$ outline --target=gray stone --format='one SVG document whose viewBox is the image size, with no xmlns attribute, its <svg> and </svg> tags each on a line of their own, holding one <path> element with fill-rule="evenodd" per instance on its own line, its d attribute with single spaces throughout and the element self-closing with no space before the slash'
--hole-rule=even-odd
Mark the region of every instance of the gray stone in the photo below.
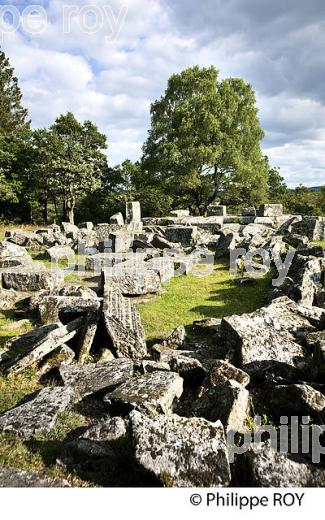
<svg viewBox="0 0 325 520">
<path fill-rule="evenodd" d="M 115 214 L 110 217 L 110 224 L 114 224 L 120 226 L 124 226 L 124 218 L 122 214 L 122 213 L 118 212 L 120 213 Z"/>
<path fill-rule="evenodd" d="M 95 291 L 87 286 L 70 285 L 68 286 L 62 287 L 58 292 L 59 297 L 60 296 L 75 297 L 83 298 L 87 300 L 93 299 L 95 300 L 97 299 L 97 295 Z"/>
<path fill-rule="evenodd" d="M 0 274 L 2 282 L 2 286 L 7 289 L 12 289 L 23 292 L 31 292 L 43 290 L 48 290 L 52 291 L 59 287 L 64 280 L 64 271 L 57 269 L 46 270 L 43 264 L 39 265 L 35 265 L 29 268 L 13 268 L 4 270 L 0 270 Z"/>
<path fill-rule="evenodd" d="M 6 241 L 0 241 L 0 268 L 5 268 L 19 266 L 25 266 L 32 263 L 32 260 L 30 256 L 24 248 L 10 242 Z"/>
<path fill-rule="evenodd" d="M 68 260 L 72 258 L 73 259 L 75 254 L 72 248 L 68 246 L 54 246 L 48 249 L 47 249 L 46 253 L 50 260 L 58 261 L 61 260 Z"/>
<path fill-rule="evenodd" d="M 5 412 L 0 415 L 0 430 L 5 433 L 14 433 L 27 439 L 33 437 L 34 435 L 48 433 L 54 427 L 58 414 L 67 408 L 73 395 L 72 389 L 68 387 L 64 388 L 60 387 L 49 387 L 41 390 L 36 395 L 32 394 L 28 400 L 17 406 Z"/>
<path fill-rule="evenodd" d="M 47 355 L 62 345 L 66 343 L 76 335 L 82 325 L 83 318 L 79 318 L 66 325 L 56 324 L 50 327 L 45 327 L 36 333 L 32 334 L 26 334 L 27 338 L 24 346 L 28 348 L 27 352 L 25 351 L 13 358 L 4 368 L 6 373 L 11 374 L 16 374 L 28 367 L 38 362 Z M 11 348 L 15 345 L 24 344 L 23 341 L 24 337 L 11 343 Z"/>
<path fill-rule="evenodd" d="M 244 423 L 247 416 L 249 405 L 249 392 L 241 384 L 234 380 L 230 379 L 224 383 L 217 384 L 208 389 L 203 395 L 192 404 L 192 409 L 195 414 L 205 418 L 210 421 L 214 422 L 219 419 L 227 430 L 239 431 L 243 430 Z"/>
<path fill-rule="evenodd" d="M 11 289 L 7 290 L 8 289 L 2 289 L 0 286 L 0 309 L 8 309 L 12 308 L 19 297 L 19 295 L 15 290 Z"/>
<path fill-rule="evenodd" d="M 62 321 L 66 322 L 69 317 L 72 319 L 81 315 L 85 316 L 89 312 L 98 310 L 100 306 L 100 300 L 92 298 L 88 299 L 82 297 L 72 296 L 49 295 L 41 294 L 30 299 L 30 309 L 36 309 L 38 313 L 40 321 L 44 324 Z"/>
<path fill-rule="evenodd" d="M 181 348 L 184 344 L 186 336 L 185 326 L 181 325 L 176 328 L 164 339 L 163 344 L 164 345 L 173 348 Z"/>
<path fill-rule="evenodd" d="M 174 225 L 172 226 L 164 227 L 164 234 L 166 238 L 169 242 L 178 243 L 184 246 L 191 245 L 196 242 L 197 234 L 197 226 L 178 226 Z"/>
<path fill-rule="evenodd" d="M 69 487 L 69 484 L 66 480 L 58 478 L 52 478 L 33 471 L 28 471 L 7 466 L 0 466 L 0 487 L 3 488 L 58 488 Z"/>
<path fill-rule="evenodd" d="M 159 274 L 160 279 L 162 284 L 163 284 L 169 281 L 173 278 L 175 273 L 174 268 L 174 263 L 173 258 L 167 257 L 158 257 L 147 261 L 146 264 L 147 268 L 154 271 Z"/>
<path fill-rule="evenodd" d="M 237 382 L 245 387 L 249 384 L 250 380 L 250 376 L 242 370 L 232 365 L 228 362 L 224 360 L 215 360 L 213 367 L 209 371 L 200 388 L 200 394 L 202 395 L 210 388 L 217 385 L 225 383 L 231 379 Z"/>
<path fill-rule="evenodd" d="M 88 231 L 92 231 L 94 229 L 94 225 L 93 222 L 88 222 L 90 221 L 86 222 L 85 222 L 78 224 L 78 228 L 81 229 L 86 229 Z"/>
<path fill-rule="evenodd" d="M 314 416 L 320 414 L 325 411 L 325 396 L 321 393 L 310 386 L 306 384 L 293 384 L 289 385 L 281 385 L 273 386 L 269 389 L 268 394 L 269 399 L 268 404 L 272 409 L 273 413 L 280 415 L 310 415 Z"/>
<path fill-rule="evenodd" d="M 132 359 L 137 359 L 145 357 L 147 351 L 144 336 L 144 331 L 139 313 L 136 308 L 129 298 L 125 298 L 118 288 L 105 283 L 104 286 L 104 295 L 102 312 L 104 320 L 105 327 L 112 344 L 112 349 L 117 357 L 128 357 Z"/>
<path fill-rule="evenodd" d="M 262 204 L 259 209 L 259 215 L 262 217 L 278 217 L 283 215 L 283 205 L 281 204 Z"/>
<path fill-rule="evenodd" d="M 123 405 L 130 408 L 134 408 L 145 413 L 154 414 L 161 413 L 166 414 L 171 412 L 175 400 L 180 397 L 183 391 L 183 379 L 176 373 L 164 371 L 160 372 L 156 371 L 130 380 L 120 386 L 112 392 L 105 396 L 104 401 L 113 404 Z"/>
<path fill-rule="evenodd" d="M 292 229 L 293 233 L 302 235 L 306 235 L 310 240 L 325 240 L 325 217 L 304 216 L 301 221 L 292 224 Z"/>
<path fill-rule="evenodd" d="M 233 233 L 227 233 L 225 234 L 223 230 L 220 235 L 220 239 L 218 243 L 218 245 L 216 249 L 215 256 L 216 258 L 220 258 L 224 256 L 229 254 L 230 250 L 234 249 L 236 245 L 236 241 L 239 237 Z"/>
<path fill-rule="evenodd" d="M 100 273 L 104 269 L 110 269 L 118 263 L 123 262 L 129 257 L 129 253 L 112 253 L 108 252 L 106 253 L 100 253 L 89 256 L 86 257 L 85 263 L 85 267 L 86 271 L 92 271 L 95 273 Z"/>
<path fill-rule="evenodd" d="M 153 237 L 152 242 L 152 246 L 158 249 L 175 249 L 175 243 L 173 243 L 168 240 L 162 236 L 157 234 L 156 233 Z"/>
<path fill-rule="evenodd" d="M 133 237 L 134 237 L 133 233 L 126 229 L 120 231 L 109 233 L 109 239 L 111 242 L 111 252 L 115 253 L 119 253 L 128 252 L 130 249 L 133 241 Z M 103 253 L 102 243 L 99 243 L 99 250 Z M 104 243 L 104 248 L 106 248 L 108 244 Z"/>
<path fill-rule="evenodd" d="M 127 202 L 126 205 L 126 221 L 127 223 L 136 222 L 140 222 L 141 220 L 141 209 L 140 202 L 136 201 L 132 202 Z"/>
<path fill-rule="evenodd" d="M 129 380 L 133 375 L 133 363 L 128 359 L 116 359 L 111 361 L 94 364 L 61 366 L 60 370 L 60 374 L 65 385 L 72 387 L 78 396 L 80 398 L 94 393 L 103 390 L 119 385 Z"/>
<path fill-rule="evenodd" d="M 126 436 L 127 432 L 125 422 L 121 417 L 114 417 L 104 421 L 103 421 L 89 428 L 79 436 L 79 438 L 88 439 L 88 440 L 110 442 L 118 440 Z"/>
<path fill-rule="evenodd" d="M 49 372 L 55 368 L 58 368 L 63 365 L 69 365 L 74 361 L 75 357 L 75 352 L 68 346 L 63 344 L 57 349 L 53 351 L 40 362 L 39 367 L 39 376 L 43 375 Z"/>
<path fill-rule="evenodd" d="M 325 472 L 324 468 L 302 461 L 299 462 L 291 459 L 286 453 L 275 451 L 272 447 L 270 441 L 258 444 L 256 443 L 251 445 L 246 453 L 242 456 L 243 460 L 242 468 L 244 475 L 244 486 L 281 488 L 310 487 L 325 487 Z"/>
<path fill-rule="evenodd" d="M 71 234 L 75 235 L 73 236 L 78 236 L 79 230 L 79 228 L 75 225 L 71 223 L 67 222 L 62 222 L 61 224 L 61 228 L 62 232 L 66 234 L 66 235 Z"/>
<path fill-rule="evenodd" d="M 186 418 L 173 415 L 150 418 L 135 411 L 130 414 L 130 421 L 136 462 L 147 471 L 151 472 L 160 482 L 164 487 L 216 487 L 229 485 L 231 476 L 223 428 L 220 423 L 212 424 L 201 418 Z"/>
<path fill-rule="evenodd" d="M 105 280 L 108 285 L 117 286 L 124 296 L 136 296 L 148 294 L 153 294 L 159 292 L 161 289 L 161 282 L 159 274 L 154 271 L 155 270 L 146 269 L 144 264 L 142 269 L 129 269 L 125 272 L 117 267 L 118 268 L 113 270 L 112 274 L 107 274 Z"/>
<path fill-rule="evenodd" d="M 249 216 L 256 217 L 256 208 L 254 207 L 247 207 L 242 210 L 242 216 Z"/>
<path fill-rule="evenodd" d="M 220 216 L 225 217 L 227 214 L 227 208 L 228 207 L 217 204 L 210 204 L 207 208 L 207 215 L 210 216 Z"/>
<path fill-rule="evenodd" d="M 324 340 L 317 341 L 317 342 L 314 348 L 313 357 L 313 374 L 316 379 L 318 379 L 322 380 L 325 376 L 325 331 L 323 332 L 324 336 Z"/>
<path fill-rule="evenodd" d="M 22 230 L 13 230 L 11 231 L 6 231 L 5 234 L 6 240 L 10 242 L 19 246 L 23 246 L 29 249 L 35 250 L 39 250 L 43 244 L 43 237 L 38 235 L 35 233 Z"/>
<path fill-rule="evenodd" d="M 299 316 L 299 306 L 287 297 L 275 299 L 269 307 L 263 307 L 252 313 L 227 317 L 222 320 L 222 336 L 224 341 L 235 350 L 239 362 L 246 371 L 254 373 L 262 372 L 279 364 L 299 369 L 304 367 L 304 351 L 302 347 L 296 340 L 294 334 L 302 330 L 311 332 L 313 328 L 305 317 Z"/>
<path fill-rule="evenodd" d="M 174 210 L 170 211 L 170 216 L 178 218 L 186 217 L 190 216 L 190 211 L 188 210 Z"/>
<path fill-rule="evenodd" d="M 168 363 L 164 362 L 155 361 L 149 360 L 143 360 L 141 364 L 139 369 L 142 374 L 149 373 L 157 371 L 170 371 L 170 367 Z"/>
</svg>

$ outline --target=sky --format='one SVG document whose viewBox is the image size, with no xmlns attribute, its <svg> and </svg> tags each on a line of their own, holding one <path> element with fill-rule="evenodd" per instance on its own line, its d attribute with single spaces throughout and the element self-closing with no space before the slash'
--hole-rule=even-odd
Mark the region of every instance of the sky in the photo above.
<svg viewBox="0 0 325 520">
<path fill-rule="evenodd" d="M 92 0 L 88 1 L 52 0 L 17 1 L 0 2 L 0 44 L 15 68 L 23 95 L 23 103 L 28 108 L 33 127 L 49 126 L 62 112 L 72 111 L 79 120 L 92 119 L 107 136 L 109 144 L 108 155 L 110 164 L 117 164 L 127 158 L 135 160 L 141 156 L 141 148 L 150 125 L 150 104 L 164 93 L 169 76 L 193 65 L 207 66 L 214 65 L 219 71 L 220 78 L 241 77 L 252 85 L 256 93 L 260 119 L 265 135 L 262 146 L 272 165 L 279 167 L 289 186 L 293 187 L 300 183 L 310 186 L 325 184 L 325 0 L 152 0 Z"/>
</svg>

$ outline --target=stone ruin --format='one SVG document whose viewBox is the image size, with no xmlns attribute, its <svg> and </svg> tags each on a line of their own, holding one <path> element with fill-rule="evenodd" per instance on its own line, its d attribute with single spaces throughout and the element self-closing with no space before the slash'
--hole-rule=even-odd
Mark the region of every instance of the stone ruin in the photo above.
<svg viewBox="0 0 325 520">
<path fill-rule="evenodd" d="M 230 431 L 247 432 L 252 416 L 251 395 L 264 413 L 278 420 L 281 415 L 310 417 L 315 425 L 325 423 L 325 249 L 310 242 L 325 239 L 325 218 L 283 214 L 282 204 L 266 204 L 258 208 L 245 208 L 241 215 L 228 215 L 226 206 L 210 205 L 207 217 L 191 216 L 188 210 L 174 210 L 165 218 L 142 218 L 139 202 L 128 202 L 125 219 L 121 213 L 111 216 L 110 222 L 96 225 L 88 221 L 77 226 L 64 223 L 35 231 L 9 230 L 0 245 L 0 307 L 10 309 L 23 297 L 25 308 L 36 314 L 40 327 L 9 340 L 0 354 L 0 368 L 4 377 L 14 376 L 33 366 L 46 383 L 43 389 L 0 415 L 0 432 L 9 432 L 26 439 L 51 431 L 60 412 L 70 409 L 89 409 L 90 426 L 67 437 L 59 459 L 68 472 L 100 485 L 217 486 L 287 486 L 325 486 L 325 471 L 323 454 L 317 464 L 298 442 L 297 454 L 281 453 L 266 438 L 232 458 L 226 437 Z M 133 298 L 160 292 L 163 284 L 178 274 L 188 275 L 204 259 L 211 261 L 228 255 L 239 247 L 247 257 L 263 249 L 270 252 L 270 259 L 282 258 L 287 250 L 292 252 L 292 261 L 281 285 L 274 287 L 265 297 L 265 305 L 253 313 L 194 321 L 196 339 L 188 337 L 182 325 L 155 345 L 147 345 L 141 320 Z M 68 482 L 1 465 L 0 478 L 2 486 L 69 486 Z M 61 259 L 71 261 L 77 252 L 86 255 L 84 275 L 96 278 L 97 287 L 64 285 L 64 270 L 58 266 Z M 30 251 L 43 251 L 52 263 L 52 270 L 31 259 Z M 236 278 L 236 283 L 252 283 L 252 274 Z M 105 419 L 92 419 L 96 409 Z"/>
</svg>

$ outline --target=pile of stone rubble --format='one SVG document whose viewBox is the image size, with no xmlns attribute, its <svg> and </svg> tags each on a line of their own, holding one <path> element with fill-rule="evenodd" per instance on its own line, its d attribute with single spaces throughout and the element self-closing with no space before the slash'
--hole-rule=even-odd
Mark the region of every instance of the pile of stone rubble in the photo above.
<svg viewBox="0 0 325 520">
<path fill-rule="evenodd" d="M 185 210 L 175 211 L 166 219 L 141 218 L 139 203 L 127 203 L 126 222 L 121 214 L 114 215 L 109 223 L 95 226 L 87 222 L 77 227 L 65 223 L 31 233 L 11 230 L 0 244 L 0 308 L 10 308 L 26 292 L 25 305 L 36 314 L 41 327 L 9 341 L 0 356 L 0 369 L 5 378 L 35 367 L 45 387 L 0 415 L 0 432 L 16 434 L 25 439 L 51 431 L 59 414 L 65 410 L 81 410 L 90 424 L 81 431 L 71 432 L 63 446 L 58 463 L 81 478 L 99 485 L 166 486 L 325 486 L 325 472 L 323 454 L 317 464 L 299 437 L 295 453 L 280 452 L 265 436 L 232 457 L 228 432 L 237 432 L 239 439 L 252 428 L 252 416 L 259 415 L 272 419 L 272 424 L 280 425 L 280 416 L 297 417 L 299 436 L 302 432 L 303 417 L 309 417 L 312 425 L 323 425 L 325 418 L 325 256 L 323 247 L 313 245 L 309 241 L 325 239 L 325 218 L 283 215 L 281 205 L 266 205 L 257 210 L 248 207 L 241 216 L 227 216 L 225 206 L 211 205 L 208 217 L 193 217 Z M 178 327 L 168 337 L 152 346 L 147 346 L 141 319 L 132 297 L 157 292 L 182 267 L 185 275 L 204 258 L 225 256 L 238 246 L 247 254 L 262 249 L 284 256 L 292 250 L 292 261 L 281 285 L 272 289 L 265 299 L 265 306 L 252 313 L 194 322 L 197 339 L 187 337 L 183 326 Z M 98 275 L 98 287 L 63 285 L 64 269 L 47 269 L 31 259 L 28 250 L 43 250 L 55 262 L 70 258 L 81 249 L 86 256 L 86 270 Z M 11 468 L 0 467 L 1 485 L 48 486 L 69 485 L 61 481 Z"/>
</svg>

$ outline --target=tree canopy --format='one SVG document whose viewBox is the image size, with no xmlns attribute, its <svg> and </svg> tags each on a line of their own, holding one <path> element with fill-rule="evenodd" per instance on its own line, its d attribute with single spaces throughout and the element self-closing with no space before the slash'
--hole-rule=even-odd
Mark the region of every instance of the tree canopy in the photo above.
<svg viewBox="0 0 325 520">
<path fill-rule="evenodd" d="M 255 96 L 252 87 L 241 79 L 231 78 L 219 81 L 216 67 L 202 68 L 195 66 L 171 77 L 164 95 L 151 105 L 151 126 L 148 137 L 143 149 L 143 164 L 152 185 L 161 184 L 166 192 L 174 194 L 176 202 L 185 198 L 198 211 L 205 211 L 208 205 L 218 199 L 233 199 L 236 203 L 245 197 L 248 203 L 260 203 L 267 197 L 267 164 L 261 152 L 260 142 L 264 135 L 258 119 Z"/>
</svg>

